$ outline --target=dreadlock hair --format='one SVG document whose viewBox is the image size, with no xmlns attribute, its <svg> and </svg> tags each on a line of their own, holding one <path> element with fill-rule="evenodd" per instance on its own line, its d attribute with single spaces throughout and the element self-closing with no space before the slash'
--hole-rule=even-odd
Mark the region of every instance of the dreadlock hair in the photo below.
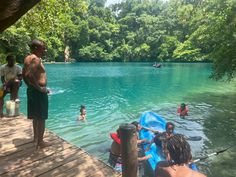
<svg viewBox="0 0 236 177">
<path fill-rule="evenodd" d="M 190 162 L 188 161 L 192 159 L 191 151 L 189 143 L 185 140 L 184 136 L 180 134 L 175 134 L 175 135 L 169 138 L 167 142 L 167 150 L 169 151 L 170 157 L 172 161 L 173 164 L 181 165 Z"/>
</svg>

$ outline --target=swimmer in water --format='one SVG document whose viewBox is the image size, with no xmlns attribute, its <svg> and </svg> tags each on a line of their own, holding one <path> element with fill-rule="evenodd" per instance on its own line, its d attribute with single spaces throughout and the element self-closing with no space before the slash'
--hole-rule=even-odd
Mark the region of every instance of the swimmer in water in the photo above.
<svg viewBox="0 0 236 177">
<path fill-rule="evenodd" d="M 81 105 L 80 110 L 80 115 L 77 120 L 81 120 L 86 121 L 86 109 L 84 105 Z"/>
</svg>

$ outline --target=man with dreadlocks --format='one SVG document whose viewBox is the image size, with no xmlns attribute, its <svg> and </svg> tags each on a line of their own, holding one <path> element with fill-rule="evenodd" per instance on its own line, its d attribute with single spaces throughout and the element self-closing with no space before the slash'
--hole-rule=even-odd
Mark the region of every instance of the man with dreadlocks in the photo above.
<svg viewBox="0 0 236 177">
<path fill-rule="evenodd" d="M 179 134 L 174 135 L 168 139 L 167 144 L 168 155 L 167 156 L 167 161 L 163 161 L 158 163 L 156 167 L 155 173 L 155 177 L 206 177 L 205 175 L 193 170 L 189 168 L 189 163 L 191 163 L 192 156 L 191 153 L 190 145 L 188 143 L 185 139 L 183 135 Z"/>
</svg>

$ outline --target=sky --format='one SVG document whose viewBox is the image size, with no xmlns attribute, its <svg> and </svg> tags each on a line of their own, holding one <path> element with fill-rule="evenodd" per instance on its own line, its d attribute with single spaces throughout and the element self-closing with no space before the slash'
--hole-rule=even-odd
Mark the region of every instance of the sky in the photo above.
<svg viewBox="0 0 236 177">
<path fill-rule="evenodd" d="M 122 0 L 107 0 L 106 2 L 106 6 L 110 6 L 109 5 L 117 3 L 122 2 Z M 169 0 L 165 0 L 163 1 L 167 1 Z"/>
<path fill-rule="evenodd" d="M 110 6 L 109 5 L 121 2 L 123 0 L 107 0 L 106 5 L 106 6 Z"/>
</svg>

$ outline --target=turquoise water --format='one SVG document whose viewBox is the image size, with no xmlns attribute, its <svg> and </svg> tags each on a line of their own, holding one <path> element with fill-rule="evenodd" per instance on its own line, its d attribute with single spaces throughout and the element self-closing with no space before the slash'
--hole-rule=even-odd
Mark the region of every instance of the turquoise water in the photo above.
<svg viewBox="0 0 236 177">
<path fill-rule="evenodd" d="M 49 117 L 46 127 L 70 142 L 85 149 L 87 151 L 102 160 L 107 161 L 108 157 L 108 149 L 111 143 L 109 133 L 115 131 L 121 123 L 137 121 L 143 111 L 154 111 L 176 124 L 176 132 L 183 133 L 190 136 L 202 136 L 203 140 L 196 142 L 190 142 L 194 157 L 198 157 L 218 150 L 234 143 L 236 136 L 236 119 L 235 121 L 236 101 L 235 82 L 231 83 L 225 83 L 213 81 L 208 78 L 211 72 L 211 64 L 164 64 L 162 68 L 158 69 L 151 66 L 151 63 L 79 63 L 75 64 L 56 64 L 46 65 L 48 80 L 48 86 L 53 93 L 48 97 L 50 102 Z M 198 164 L 201 170 L 209 176 L 216 177 L 228 177 L 235 176 L 236 156 L 235 148 L 233 148 L 223 154 L 205 161 Z M 180 119 L 176 114 L 178 105 L 183 102 L 187 103 L 190 110 L 187 120 Z M 79 114 L 79 109 L 81 104 L 86 105 L 87 113 L 87 122 L 77 122 L 76 119 Z M 21 104 L 21 111 L 26 114 L 26 89 L 24 85 L 20 90 Z"/>
</svg>

